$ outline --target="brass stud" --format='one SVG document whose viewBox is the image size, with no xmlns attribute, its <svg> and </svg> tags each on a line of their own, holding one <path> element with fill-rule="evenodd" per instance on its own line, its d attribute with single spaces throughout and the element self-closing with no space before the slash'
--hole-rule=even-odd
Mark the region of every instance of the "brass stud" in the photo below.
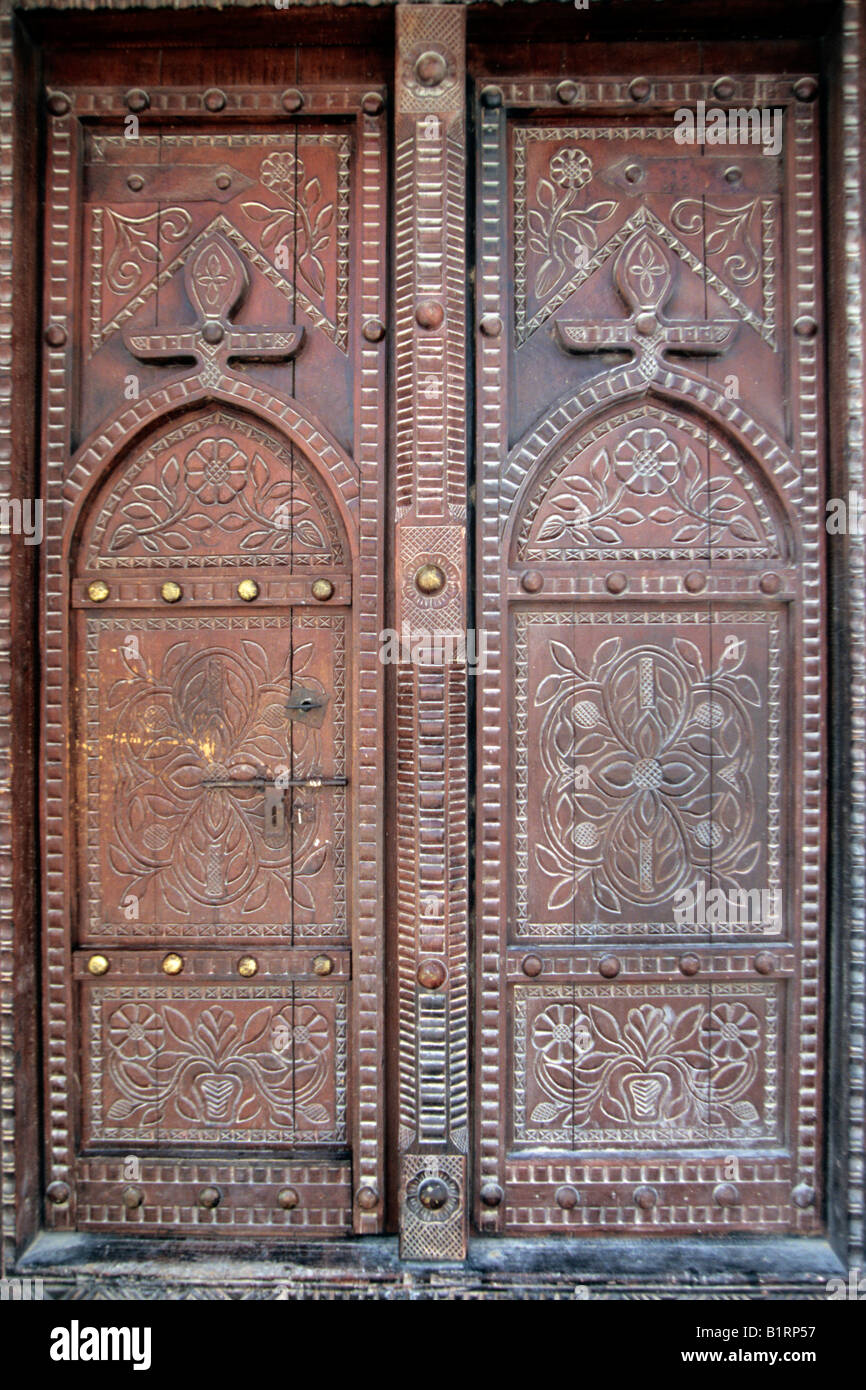
<svg viewBox="0 0 866 1390">
<path fill-rule="evenodd" d="M 570 1185 L 563 1185 L 557 1189 L 555 1196 L 557 1203 L 561 1209 L 568 1211 L 573 1209 L 580 1203 L 580 1196 L 576 1189 Z"/>
<path fill-rule="evenodd" d="M 375 1209 L 378 1204 L 378 1194 L 375 1188 L 369 1186 L 365 1186 L 359 1189 L 356 1198 L 357 1203 L 360 1208 L 365 1211 L 371 1211 Z"/>
<path fill-rule="evenodd" d="M 604 978 L 611 979 L 616 978 L 619 974 L 621 970 L 621 964 L 618 958 L 614 956 L 605 956 L 599 963 L 599 972 Z"/>
<path fill-rule="evenodd" d="M 521 585 L 524 590 L 529 593 L 537 593 L 543 588 L 544 580 L 542 574 L 535 570 L 530 570 L 525 572 L 521 577 Z"/>
<path fill-rule="evenodd" d="M 334 967 L 334 963 L 331 957 L 326 954 L 320 954 L 313 958 L 312 966 L 313 971 L 317 976 L 326 977 L 333 973 Z"/>
<path fill-rule="evenodd" d="M 735 165 L 727 168 L 724 172 L 724 178 L 729 183 L 738 183 L 742 178 L 742 171 L 740 167 Z"/>
<path fill-rule="evenodd" d="M 762 975 L 766 976 L 772 973 L 774 963 L 772 953 L 763 951 L 756 954 L 753 963 L 755 971 Z"/>
<path fill-rule="evenodd" d="M 150 98 L 148 93 L 142 89 L 132 89 L 126 93 L 125 101 L 128 109 L 133 112 L 140 112 L 149 108 L 150 104 Z"/>
<path fill-rule="evenodd" d="M 46 1195 L 48 1199 L 53 1205 L 58 1206 L 64 1205 L 69 1202 L 71 1194 L 70 1188 L 65 1182 L 59 1181 L 54 1181 L 46 1188 Z"/>
<path fill-rule="evenodd" d="M 628 182 L 633 184 L 638 182 L 643 178 L 644 172 L 643 168 L 638 163 L 631 163 L 624 169 L 624 174 L 625 178 Z"/>
<path fill-rule="evenodd" d="M 288 89 L 281 95 L 281 103 L 284 110 L 290 113 L 297 112 L 302 108 L 304 101 L 303 94 L 297 89 Z"/>
<path fill-rule="evenodd" d="M 636 1206 L 643 1211 L 648 1211 L 653 1209 L 657 1204 L 659 1200 L 659 1195 L 656 1189 L 648 1185 L 641 1185 L 634 1191 L 634 1201 Z"/>
<path fill-rule="evenodd" d="M 161 585 L 160 592 L 161 598 L 168 603 L 176 603 L 182 598 L 182 587 L 175 581 L 166 581 Z"/>
<path fill-rule="evenodd" d="M 415 586 L 423 595 L 434 596 L 442 592 L 446 584 L 446 575 L 439 566 L 431 563 L 422 565 L 415 574 Z"/>
<path fill-rule="evenodd" d="M 258 964 L 256 958 L 249 956 L 244 956 L 238 962 L 237 968 L 238 974 L 245 978 L 251 978 L 258 972 Z"/>
<path fill-rule="evenodd" d="M 495 109 L 502 106 L 503 96 L 502 89 L 494 85 L 488 85 L 481 90 L 481 105 L 487 109 Z"/>
<path fill-rule="evenodd" d="M 231 185 L 231 177 L 226 173 L 219 173 L 215 180 L 216 187 L 222 191 L 229 189 Z"/>
<path fill-rule="evenodd" d="M 300 1200 L 299 1195 L 295 1188 L 288 1186 L 280 1190 L 278 1194 L 277 1199 L 279 1206 L 285 1210 L 292 1210 L 298 1206 Z"/>
<path fill-rule="evenodd" d="M 126 180 L 128 189 L 133 192 L 140 192 L 144 186 L 144 178 L 138 174 L 131 174 Z"/>
<path fill-rule="evenodd" d="M 446 1184 L 440 1177 L 429 1177 L 419 1184 L 418 1191 L 418 1200 L 426 1210 L 438 1211 L 446 1206 L 449 1196 L 449 1190 Z"/>
<path fill-rule="evenodd" d="M 651 85 L 648 79 L 644 77 L 639 77 L 632 80 L 628 89 L 630 97 L 635 101 L 641 102 L 647 100 L 650 94 L 651 89 Z"/>
<path fill-rule="evenodd" d="M 607 576 L 605 581 L 606 587 L 610 593 L 617 595 L 625 591 L 627 587 L 628 583 L 626 575 L 620 572 L 613 572 Z"/>
<path fill-rule="evenodd" d="M 376 343 L 380 342 L 384 339 L 386 331 L 384 323 L 380 320 L 376 318 L 372 318 L 365 321 L 362 328 L 362 333 L 365 340 L 371 343 Z"/>
<path fill-rule="evenodd" d="M 813 101 L 817 95 L 818 91 L 818 81 L 813 77 L 804 77 L 797 80 L 793 85 L 793 92 L 797 100 L 805 102 Z"/>
<path fill-rule="evenodd" d="M 740 1200 L 740 1196 L 738 1188 L 732 1183 L 725 1182 L 716 1185 L 713 1190 L 713 1198 L 716 1204 L 724 1208 L 737 1205 Z"/>
<path fill-rule="evenodd" d="M 366 115 L 373 116 L 381 114 L 384 109 L 385 102 L 381 93 L 377 92 L 368 92 L 363 97 L 361 103 L 361 108 Z"/>
<path fill-rule="evenodd" d="M 121 1199 L 125 1208 L 130 1211 L 138 1209 L 142 1206 L 144 1199 L 144 1195 L 141 1188 L 133 1186 L 126 1186 L 121 1193 Z"/>
<path fill-rule="evenodd" d="M 495 1208 L 499 1206 L 503 1200 L 504 1194 L 502 1187 L 498 1183 L 490 1182 L 485 1184 L 481 1189 L 480 1196 L 482 1204 L 489 1208 Z"/>
<path fill-rule="evenodd" d="M 801 1183 L 794 1188 L 792 1192 L 792 1199 L 795 1205 L 802 1209 L 807 1208 L 813 1204 L 815 1200 L 815 1189 L 807 1183 Z"/>
<path fill-rule="evenodd" d="M 818 330 L 818 324 L 814 317 L 810 315 L 801 315 L 794 323 L 793 328 L 796 335 L 801 338 L 810 339 L 816 335 Z"/>
<path fill-rule="evenodd" d="M 434 331 L 441 327 L 444 320 L 444 311 L 442 305 L 436 300 L 424 300 L 418 304 L 415 314 L 416 321 L 420 327 L 428 331 Z"/>
<path fill-rule="evenodd" d="M 768 572 L 761 576 L 759 582 L 759 586 L 762 592 L 768 595 L 773 595 L 779 592 L 781 585 L 781 578 L 776 574 L 772 572 Z"/>
<path fill-rule="evenodd" d="M 416 61 L 414 67 L 414 72 L 417 82 L 426 87 L 434 87 L 440 85 L 447 74 L 447 63 L 444 56 L 440 53 L 435 51 L 428 51 L 421 54 Z"/>
<path fill-rule="evenodd" d="M 541 972 L 543 968 L 543 963 L 540 957 L 531 953 L 523 959 L 521 967 L 524 974 L 531 978 L 537 977 Z"/>
<path fill-rule="evenodd" d="M 48 95 L 46 104 L 49 111 L 53 116 L 58 117 L 65 115 L 71 110 L 71 102 L 69 97 L 65 93 L 58 91 L 53 91 Z"/>
<path fill-rule="evenodd" d="M 214 1186 L 207 1186 L 200 1191 L 198 1198 L 198 1204 L 205 1209 L 213 1209 L 218 1206 L 222 1195 L 219 1189 Z"/>
<path fill-rule="evenodd" d="M 684 976 L 691 977 L 696 975 L 700 969 L 700 960 L 698 956 L 692 953 L 687 953 L 680 957 L 678 964 L 680 971 Z"/>
<path fill-rule="evenodd" d="M 87 590 L 87 595 L 90 600 L 94 602 L 103 602 L 109 597 L 109 588 L 102 580 L 96 580 L 89 584 Z"/>
<path fill-rule="evenodd" d="M 103 976 L 109 971 L 110 965 L 108 958 L 104 955 L 100 954 L 93 954 L 88 961 L 87 968 L 90 974 L 97 977 Z"/>
<path fill-rule="evenodd" d="M 204 323 L 201 330 L 202 337 L 208 344 L 214 346 L 222 342 L 225 336 L 225 330 L 222 324 L 216 320 L 212 320 Z"/>
<path fill-rule="evenodd" d="M 417 978 L 422 987 L 433 990 L 440 988 L 446 979 L 446 971 L 444 966 L 439 960 L 422 960 L 417 972 Z"/>
<path fill-rule="evenodd" d="M 683 580 L 683 585 L 687 592 L 694 594 L 700 593 L 706 588 L 707 578 L 703 572 L 699 571 L 689 571 L 685 576 Z"/>
<path fill-rule="evenodd" d="M 722 100 L 728 100 L 733 96 L 736 89 L 734 80 L 728 76 L 717 79 L 712 88 L 713 95 Z"/>
<path fill-rule="evenodd" d="M 245 602 L 250 602 L 256 599 L 260 592 L 259 584 L 254 580 L 248 578 L 243 580 L 238 584 L 237 589 L 238 596 Z"/>
<path fill-rule="evenodd" d="M 227 99 L 225 93 L 221 90 L 217 88 L 213 88 L 206 91 L 203 96 L 203 102 L 205 109 L 211 112 L 219 112 L 225 108 Z"/>
<path fill-rule="evenodd" d="M 184 967 L 184 961 L 182 956 L 176 953 L 169 953 L 164 958 L 162 962 L 161 967 L 164 973 L 170 976 L 175 976 L 181 973 Z"/>
<path fill-rule="evenodd" d="M 64 346 L 67 341 L 67 333 L 65 328 L 62 324 L 56 323 L 51 323 L 46 329 L 44 335 L 45 341 L 49 346 L 58 348 Z"/>
<path fill-rule="evenodd" d="M 486 337 L 494 339 L 499 337 L 502 332 L 503 325 L 501 317 L 495 314 L 489 314 L 482 317 L 479 326 L 481 333 Z"/>
<path fill-rule="evenodd" d="M 314 581 L 311 587 L 311 591 L 314 598 L 320 602 L 324 602 L 330 599 L 333 595 L 335 591 L 333 583 L 327 579 L 320 578 Z"/>
<path fill-rule="evenodd" d="M 566 105 L 571 104 L 576 100 L 578 93 L 578 87 L 572 80 L 564 80 L 559 83 L 556 88 L 556 95 L 559 102 Z"/>
</svg>

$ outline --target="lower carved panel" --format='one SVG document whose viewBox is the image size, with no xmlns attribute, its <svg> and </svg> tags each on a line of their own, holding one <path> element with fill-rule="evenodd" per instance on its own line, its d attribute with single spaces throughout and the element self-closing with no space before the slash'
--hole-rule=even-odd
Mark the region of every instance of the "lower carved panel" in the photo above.
<svg viewBox="0 0 866 1390">
<path fill-rule="evenodd" d="M 293 1163 L 248 1160 L 226 1162 L 124 1159 L 86 1159 L 79 1163 L 78 1224 L 81 1229 L 149 1233 L 161 1231 L 200 1234 L 227 1227 L 262 1234 L 297 1235 L 309 1238 L 345 1234 L 351 1230 L 351 1166 L 349 1162 Z"/>
<path fill-rule="evenodd" d="M 262 986 L 93 986 L 86 1004 L 85 1084 L 85 1142 L 150 1146 L 185 1143 L 216 1145 L 238 1142 L 285 1145 L 346 1143 L 346 989 L 340 986 L 286 984 Z"/>
<path fill-rule="evenodd" d="M 705 1145 L 781 1142 L 778 1087 L 779 985 L 709 980 L 695 983 L 555 984 L 514 987 L 514 1143 L 520 1146 L 544 1144 L 566 1147 Z"/>
</svg>

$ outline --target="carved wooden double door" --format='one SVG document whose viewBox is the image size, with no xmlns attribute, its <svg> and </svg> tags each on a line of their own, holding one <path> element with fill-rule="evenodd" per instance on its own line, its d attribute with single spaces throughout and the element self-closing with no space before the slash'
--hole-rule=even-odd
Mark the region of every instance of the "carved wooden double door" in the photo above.
<svg viewBox="0 0 866 1390">
<path fill-rule="evenodd" d="M 399 1229 L 406 1257 L 461 1258 L 470 1228 L 488 1234 L 810 1232 L 820 1227 L 823 746 L 821 318 L 815 82 L 734 68 L 734 76 L 578 70 L 470 52 L 468 110 L 463 9 L 427 5 L 397 10 L 396 59 L 298 49 L 275 79 L 273 59 L 209 55 L 206 82 L 188 83 L 181 50 L 146 78 L 121 69 L 109 84 L 81 59 L 50 74 L 45 218 L 43 851 L 47 1220 L 53 1228 L 234 1238 L 331 1236 Z M 679 143 L 672 114 L 701 102 L 780 112 L 779 150 Z M 472 595 L 477 666 L 459 648 L 413 660 L 417 635 L 466 636 Z M 468 184 L 474 183 L 474 266 L 465 250 Z M 394 670 L 382 660 L 387 630 L 404 637 Z M 467 571 L 468 524 L 476 525 L 476 570 Z"/>
</svg>

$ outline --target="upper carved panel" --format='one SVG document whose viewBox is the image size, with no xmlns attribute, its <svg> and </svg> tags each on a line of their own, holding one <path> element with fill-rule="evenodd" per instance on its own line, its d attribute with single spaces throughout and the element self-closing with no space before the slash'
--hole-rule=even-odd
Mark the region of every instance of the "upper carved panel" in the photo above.
<svg viewBox="0 0 866 1390">
<path fill-rule="evenodd" d="M 166 562 L 179 565 L 262 564 L 311 567 L 343 565 L 347 559 L 345 542 L 326 495 L 310 465 L 290 444 L 226 410 L 215 409 L 166 431 L 156 442 L 135 453 L 103 495 L 85 535 L 84 562 L 90 568 L 144 567 Z"/>
<path fill-rule="evenodd" d="M 348 337 L 349 182 L 350 139 L 347 134 L 326 132 L 276 134 L 243 131 L 230 134 L 143 135 L 134 143 L 119 136 L 93 135 L 89 146 L 91 203 L 88 232 L 90 264 L 90 348 L 93 353 L 143 309 L 215 231 L 224 235 L 283 296 L 287 304 L 346 352 Z"/>
<path fill-rule="evenodd" d="M 515 536 L 516 561 L 561 561 L 603 559 L 701 559 L 775 558 L 784 554 L 784 539 L 763 495 L 749 471 L 721 439 L 707 429 L 669 411 L 651 405 L 624 410 L 571 442 L 560 457 L 540 472 L 526 497 Z"/>
<path fill-rule="evenodd" d="M 517 126 L 514 132 L 514 253 L 516 338 L 522 344 L 642 227 L 651 228 L 669 250 L 768 344 L 775 345 L 778 217 L 777 160 L 765 156 L 744 161 L 750 167 L 733 183 L 726 181 L 721 160 L 696 160 L 694 148 L 675 144 L 673 126 L 594 126 L 580 127 Z M 691 196 L 680 196 L 683 186 L 690 186 Z M 695 176 L 696 163 L 709 166 Z"/>
</svg>

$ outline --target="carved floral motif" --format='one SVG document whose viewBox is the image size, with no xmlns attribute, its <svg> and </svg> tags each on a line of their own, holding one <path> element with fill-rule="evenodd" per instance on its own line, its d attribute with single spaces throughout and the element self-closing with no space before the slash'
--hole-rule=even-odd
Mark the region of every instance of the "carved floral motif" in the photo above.
<svg viewBox="0 0 866 1390">
<path fill-rule="evenodd" d="M 699 875 L 724 888 L 738 886 L 756 864 L 761 847 L 754 837 L 753 752 L 749 708 L 760 710 L 764 700 L 754 680 L 741 669 L 746 656 L 746 641 L 739 642 L 736 656 L 725 650 L 710 672 L 697 645 L 679 636 L 670 652 L 648 645 L 626 649 L 618 636 L 599 644 L 586 671 L 564 643 L 551 640 L 549 648 L 554 671 L 542 680 L 535 694 L 535 706 L 545 708 L 538 751 L 544 779 L 541 795 L 542 836 L 534 851 L 537 865 L 550 882 L 547 910 L 563 909 L 587 886 L 598 909 L 621 914 L 624 902 L 672 910 L 671 896 Z M 576 777 L 576 768 L 585 769 L 585 781 Z"/>
<path fill-rule="evenodd" d="M 677 1008 L 678 1001 L 656 1004 L 647 1002 L 614 1010 L 594 1001 L 552 1002 L 535 1014 L 531 1026 L 532 1075 L 544 1098 L 531 1108 L 531 1124 L 573 1127 L 577 1143 L 582 1128 L 605 1125 L 660 1130 L 671 1127 L 746 1131 L 753 1129 L 761 1117 L 748 1095 L 758 1076 L 763 1030 L 754 1010 L 741 1000 L 713 1002 L 708 999 Z"/>
<path fill-rule="evenodd" d="M 326 1016 L 310 1002 L 264 1005 L 245 1016 L 239 1011 L 216 1004 L 197 1013 L 165 1004 L 130 1002 L 121 1004 L 107 1016 L 105 1027 L 105 1067 L 112 1087 L 118 1094 L 106 1111 L 109 1124 L 147 1129 L 174 1115 L 180 1123 L 222 1130 L 266 1125 L 292 1132 L 301 1121 L 307 1128 L 332 1124 L 332 1116 L 319 1099 L 334 1070 L 333 1028 Z"/>
<path fill-rule="evenodd" d="M 314 911 L 315 902 L 307 881 L 322 872 L 331 848 L 320 836 L 316 801 L 292 828 L 283 847 L 265 843 L 263 789 L 242 784 L 255 777 L 272 776 L 278 767 L 292 766 L 294 776 L 311 775 L 322 768 L 318 730 L 300 726 L 291 737 L 285 707 L 295 679 L 320 684 L 302 673 L 313 651 L 311 643 L 275 654 L 246 637 L 238 650 L 215 643 L 201 650 L 183 639 L 167 647 L 160 663 L 142 656 L 122 656 L 127 674 L 108 689 L 105 704 L 114 717 L 110 733 L 118 788 L 107 861 L 124 882 L 122 894 L 141 899 L 149 892 L 160 894 L 170 913 L 188 917 L 196 904 L 210 906 L 234 904 L 241 913 L 253 913 L 267 904 L 290 925 L 293 912 Z"/>
<path fill-rule="evenodd" d="M 242 203 L 242 210 L 251 221 L 262 224 L 261 245 L 287 267 L 295 263 L 298 273 L 317 297 L 321 298 L 325 291 L 325 268 L 320 255 L 329 245 L 335 210 L 334 203 L 323 199 L 321 180 L 315 176 L 308 178 L 303 160 L 292 152 L 271 154 L 261 162 L 260 182 L 280 200 L 277 206 L 255 201 Z"/>
</svg>

